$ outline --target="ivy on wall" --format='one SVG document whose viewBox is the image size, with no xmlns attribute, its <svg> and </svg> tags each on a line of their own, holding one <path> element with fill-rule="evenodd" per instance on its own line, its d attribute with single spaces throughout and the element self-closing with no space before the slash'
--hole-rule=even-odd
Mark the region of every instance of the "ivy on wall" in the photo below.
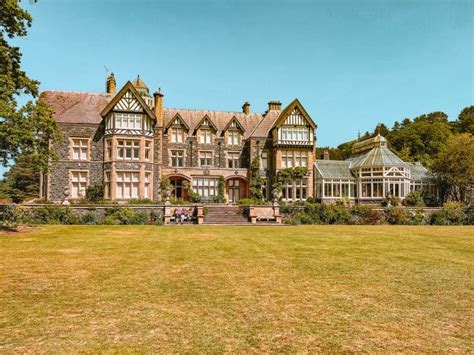
<svg viewBox="0 0 474 355">
<path fill-rule="evenodd" d="M 287 168 L 283 169 L 278 172 L 276 180 L 272 186 L 272 194 L 273 200 L 278 200 L 281 195 L 285 181 L 291 179 L 298 179 L 302 178 L 308 174 L 308 171 L 307 167 L 293 167 L 291 168 Z"/>
<path fill-rule="evenodd" d="M 260 163 L 258 157 L 256 157 L 251 163 L 250 168 L 251 172 L 250 185 L 250 190 L 251 198 L 257 200 L 263 200 L 264 198 L 262 191 L 262 188 L 265 182 L 265 178 L 261 177 L 259 171 L 260 173 Z"/>
</svg>

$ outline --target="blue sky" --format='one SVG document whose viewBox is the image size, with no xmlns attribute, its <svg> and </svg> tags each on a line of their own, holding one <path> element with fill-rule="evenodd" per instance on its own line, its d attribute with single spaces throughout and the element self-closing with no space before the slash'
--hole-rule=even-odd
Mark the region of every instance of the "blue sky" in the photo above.
<svg viewBox="0 0 474 355">
<path fill-rule="evenodd" d="M 468 0 L 446 1 L 432 0 L 404 1 L 363 0 L 303 1 L 278 0 L 266 1 L 159 1 L 39 0 L 35 5 L 23 0 L 22 5 L 33 15 L 33 25 L 25 39 L 15 41 L 21 48 L 23 55 L 23 67 L 31 77 L 41 81 L 41 90 L 103 91 L 106 75 L 104 65 L 115 73 L 119 86 L 139 73 L 152 91 L 161 86 L 165 96 L 165 106 L 171 107 L 239 111 L 244 101 L 250 101 L 252 111 L 264 112 L 269 100 L 280 100 L 285 105 L 297 96 L 318 125 L 318 144 L 335 146 L 373 128 L 380 121 L 390 126 L 397 120 L 439 110 L 455 119 L 462 108 L 474 103 L 473 84 L 473 2 Z"/>
</svg>

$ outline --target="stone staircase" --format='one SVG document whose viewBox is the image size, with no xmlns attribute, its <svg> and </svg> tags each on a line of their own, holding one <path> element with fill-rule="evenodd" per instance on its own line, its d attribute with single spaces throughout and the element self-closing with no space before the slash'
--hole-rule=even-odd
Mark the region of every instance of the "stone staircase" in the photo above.
<svg viewBox="0 0 474 355">
<path fill-rule="evenodd" d="M 205 205 L 204 208 L 207 209 L 207 212 L 204 216 L 203 224 L 234 225 L 251 225 L 247 217 L 244 216 L 240 207 L 239 206 L 219 205 Z"/>
</svg>

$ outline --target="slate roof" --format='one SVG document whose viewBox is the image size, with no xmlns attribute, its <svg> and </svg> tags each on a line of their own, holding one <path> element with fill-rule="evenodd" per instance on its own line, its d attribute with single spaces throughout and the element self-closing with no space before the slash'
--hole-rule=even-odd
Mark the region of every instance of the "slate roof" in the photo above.
<svg viewBox="0 0 474 355">
<path fill-rule="evenodd" d="M 254 129 L 263 118 L 261 114 L 251 113 L 247 115 L 241 112 L 228 112 L 216 111 L 196 110 L 192 110 L 173 108 L 164 108 L 164 126 L 166 127 L 173 118 L 178 114 L 187 124 L 191 133 L 194 131 L 203 118 L 207 115 L 217 128 L 217 135 L 221 134 L 231 120 L 235 117 L 245 130 L 244 134 L 244 138 L 248 138 Z"/>
<path fill-rule="evenodd" d="M 274 124 L 277 120 L 280 115 L 281 111 L 277 110 L 270 110 L 266 112 L 266 113 L 255 127 L 251 135 L 253 137 L 267 137 L 269 134 L 270 129 L 272 128 Z"/>
<path fill-rule="evenodd" d="M 324 160 L 315 160 L 315 167 L 320 173 L 323 178 L 332 178 L 351 179 L 355 179 L 350 170 L 350 161 Z"/>
<path fill-rule="evenodd" d="M 39 99 L 49 104 L 53 111 L 53 118 L 62 123 L 75 123 L 98 124 L 103 120 L 100 114 L 103 109 L 109 102 L 114 95 L 103 93 L 73 92 L 67 91 L 45 91 L 40 94 Z"/>
<path fill-rule="evenodd" d="M 404 166 L 407 164 L 395 154 L 388 148 L 385 146 L 378 146 L 365 153 L 360 154 L 350 158 L 349 160 L 351 164 L 350 167 L 351 169 L 377 166 Z"/>
</svg>

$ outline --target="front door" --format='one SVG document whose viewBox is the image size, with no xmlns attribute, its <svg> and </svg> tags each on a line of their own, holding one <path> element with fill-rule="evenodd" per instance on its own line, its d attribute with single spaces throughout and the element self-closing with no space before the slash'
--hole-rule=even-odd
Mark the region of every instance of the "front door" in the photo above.
<svg viewBox="0 0 474 355">
<path fill-rule="evenodd" d="M 232 203 L 237 203 L 240 199 L 240 180 L 236 179 L 232 179 L 228 181 L 228 190 L 229 202 Z"/>
</svg>

